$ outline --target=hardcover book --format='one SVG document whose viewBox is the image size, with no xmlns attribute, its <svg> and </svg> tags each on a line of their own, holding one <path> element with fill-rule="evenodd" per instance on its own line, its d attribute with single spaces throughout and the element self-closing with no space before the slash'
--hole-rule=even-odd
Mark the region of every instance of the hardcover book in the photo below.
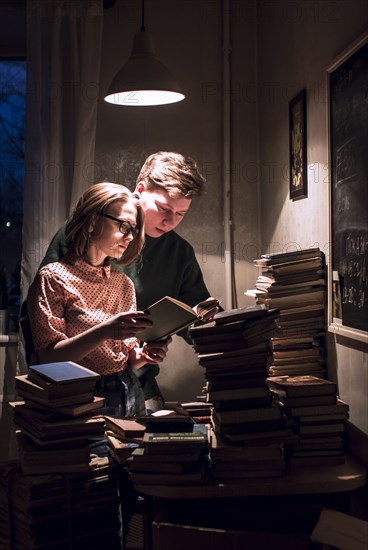
<svg viewBox="0 0 368 550">
<path fill-rule="evenodd" d="M 152 326 L 139 333 L 139 338 L 146 342 L 162 340 L 174 334 L 187 327 L 194 322 L 203 319 L 204 315 L 210 311 L 220 303 L 215 298 L 201 302 L 197 305 L 197 312 L 192 308 L 186 304 L 169 296 L 165 297 L 151 305 L 146 311 L 149 315 L 149 319 L 152 323 Z"/>
<path fill-rule="evenodd" d="M 95 382 L 100 379 L 100 375 L 72 361 L 66 361 L 62 362 L 58 362 L 35 365 L 29 367 L 30 374 L 34 373 L 42 379 L 55 384 L 66 384 L 89 380 Z"/>
<path fill-rule="evenodd" d="M 270 392 L 267 386 L 254 386 L 256 387 L 236 388 L 232 389 L 216 390 L 209 390 L 207 393 L 207 400 L 215 402 L 216 401 L 222 401 L 227 400 L 231 401 L 236 400 L 243 400 L 245 405 L 248 399 L 259 399 L 264 398 L 268 402 L 270 398 Z"/>
<path fill-rule="evenodd" d="M 169 446 L 173 445 L 176 446 L 181 445 L 207 446 L 209 441 L 207 433 L 201 430 L 194 429 L 192 432 L 171 432 L 167 433 L 145 432 L 143 439 L 145 446 L 149 445 L 150 447 Z"/>
<path fill-rule="evenodd" d="M 24 403 L 28 409 L 45 412 L 51 412 L 54 414 L 62 415 L 72 417 L 77 417 L 89 413 L 93 413 L 98 414 L 99 409 L 105 406 L 105 399 L 102 397 L 94 396 L 92 401 L 85 403 L 79 403 L 57 407 L 53 407 L 30 400 L 25 400 Z"/>
<path fill-rule="evenodd" d="M 271 405 L 271 406 L 231 411 L 214 411 L 214 414 L 218 423 L 223 424 L 233 423 L 236 424 L 243 423 L 258 422 L 278 419 L 282 419 L 284 415 L 282 408 L 276 405 Z"/>
<path fill-rule="evenodd" d="M 294 397 L 313 395 L 327 395 L 336 394 L 337 390 L 337 384 L 331 381 L 311 375 L 301 376 L 290 376 L 286 375 L 284 376 L 267 377 L 266 381 L 271 391 L 283 396 Z"/>
<path fill-rule="evenodd" d="M 87 393 L 75 393 L 75 389 L 71 394 L 69 391 L 65 392 L 62 390 L 60 391 L 49 388 L 44 388 L 30 381 L 27 375 L 19 375 L 15 377 L 15 385 L 17 393 L 25 399 L 28 399 L 52 407 L 58 407 L 89 402 L 93 401 L 93 391 L 92 387 Z M 68 387 L 68 385 L 52 385 L 54 388 Z"/>
<path fill-rule="evenodd" d="M 298 417 L 307 417 L 319 415 L 344 414 L 346 415 L 349 411 L 349 405 L 341 400 L 337 399 L 336 403 L 332 404 L 321 405 L 293 406 L 288 409 L 289 413 L 293 416 Z"/>
<path fill-rule="evenodd" d="M 237 308 L 217 313 L 214 317 L 214 321 L 216 325 L 220 325 L 237 321 L 249 320 L 253 320 L 268 316 L 268 310 L 262 305 L 256 305 L 248 307 L 241 308 Z"/>
<path fill-rule="evenodd" d="M 264 254 L 261 255 L 261 258 L 254 260 L 257 265 L 261 266 L 266 265 L 274 265 L 279 263 L 283 263 L 287 261 L 304 260 L 317 257 L 323 257 L 323 254 L 319 248 L 320 247 L 315 247 L 311 248 L 292 251 Z"/>
<path fill-rule="evenodd" d="M 120 418 L 108 416 L 104 415 L 105 420 L 107 429 L 110 430 L 120 437 L 126 440 L 135 441 L 141 440 L 146 430 L 146 426 L 140 422 L 136 420 L 125 418 Z"/>
<path fill-rule="evenodd" d="M 63 437 L 70 437 L 74 436 L 78 437 L 90 435 L 95 435 L 103 433 L 105 428 L 105 423 L 103 417 L 84 417 L 60 420 L 44 421 L 29 417 L 20 413 L 15 408 L 14 419 L 14 423 L 22 430 L 31 434 L 40 441 L 45 440 L 56 440 Z"/>
<path fill-rule="evenodd" d="M 337 396 L 333 394 L 329 395 L 306 396 L 298 397 L 290 397 L 278 395 L 274 395 L 274 399 L 279 403 L 286 407 L 308 407 L 324 405 L 332 405 L 336 404 L 337 400 Z"/>
<path fill-rule="evenodd" d="M 162 433 L 173 432 L 192 432 L 195 423 L 192 417 L 176 414 L 172 411 L 165 411 L 171 414 L 159 415 L 156 414 L 161 411 L 157 411 L 149 416 L 138 417 L 139 422 L 143 424 L 148 432 Z"/>
</svg>

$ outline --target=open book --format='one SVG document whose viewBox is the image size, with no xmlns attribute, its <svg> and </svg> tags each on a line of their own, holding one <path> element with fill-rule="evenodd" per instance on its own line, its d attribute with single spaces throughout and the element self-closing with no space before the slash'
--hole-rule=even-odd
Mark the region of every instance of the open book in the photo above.
<svg viewBox="0 0 368 550">
<path fill-rule="evenodd" d="M 165 297 L 153 304 L 146 310 L 153 325 L 139 334 L 140 340 L 148 342 L 166 339 L 167 337 L 172 335 L 185 328 L 197 320 L 202 320 L 205 315 L 219 304 L 218 300 L 214 298 L 201 302 L 197 306 L 197 312 L 192 308 L 186 304 L 168 296 Z"/>
</svg>

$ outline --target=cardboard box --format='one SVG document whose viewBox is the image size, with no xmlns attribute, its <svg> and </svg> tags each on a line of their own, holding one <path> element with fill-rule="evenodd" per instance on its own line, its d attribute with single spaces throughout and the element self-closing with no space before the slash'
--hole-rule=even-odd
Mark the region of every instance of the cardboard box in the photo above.
<svg viewBox="0 0 368 550">
<path fill-rule="evenodd" d="M 272 548 L 272 550 L 309 550 L 316 547 L 310 543 L 307 533 L 282 533 L 228 530 L 165 522 L 154 521 L 152 524 L 152 550 L 195 550 L 200 549 L 207 550 L 264 550 Z"/>
</svg>

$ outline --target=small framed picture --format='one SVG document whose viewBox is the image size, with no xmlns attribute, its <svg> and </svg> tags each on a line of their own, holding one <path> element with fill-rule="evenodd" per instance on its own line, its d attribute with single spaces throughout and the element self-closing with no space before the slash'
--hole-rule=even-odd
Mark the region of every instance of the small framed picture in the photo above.
<svg viewBox="0 0 368 550">
<path fill-rule="evenodd" d="M 306 100 L 306 90 L 304 89 L 293 98 L 289 104 L 289 138 L 290 160 L 290 199 L 295 200 L 307 197 L 307 146 Z"/>
</svg>

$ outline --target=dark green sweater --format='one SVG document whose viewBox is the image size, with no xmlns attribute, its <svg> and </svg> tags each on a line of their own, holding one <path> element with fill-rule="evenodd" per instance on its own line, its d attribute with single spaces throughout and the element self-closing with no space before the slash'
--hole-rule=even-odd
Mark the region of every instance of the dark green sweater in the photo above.
<svg viewBox="0 0 368 550">
<path fill-rule="evenodd" d="M 138 310 L 144 310 L 161 298 L 167 295 L 180 300 L 189 305 L 193 306 L 210 296 L 203 280 L 203 276 L 191 245 L 174 231 L 170 231 L 158 238 L 152 238 L 147 236 L 140 260 L 131 266 L 121 266 L 116 264 L 116 268 L 123 271 L 133 280 L 136 291 Z M 160 393 L 155 377 L 159 371 L 159 366 L 147 365 L 135 371 L 142 383 L 146 400 Z M 56 234 L 51 242 L 43 260 L 41 266 L 60 260 L 66 254 L 65 237 L 65 229 L 63 226 Z M 187 330 L 179 334 L 189 342 Z"/>
</svg>

